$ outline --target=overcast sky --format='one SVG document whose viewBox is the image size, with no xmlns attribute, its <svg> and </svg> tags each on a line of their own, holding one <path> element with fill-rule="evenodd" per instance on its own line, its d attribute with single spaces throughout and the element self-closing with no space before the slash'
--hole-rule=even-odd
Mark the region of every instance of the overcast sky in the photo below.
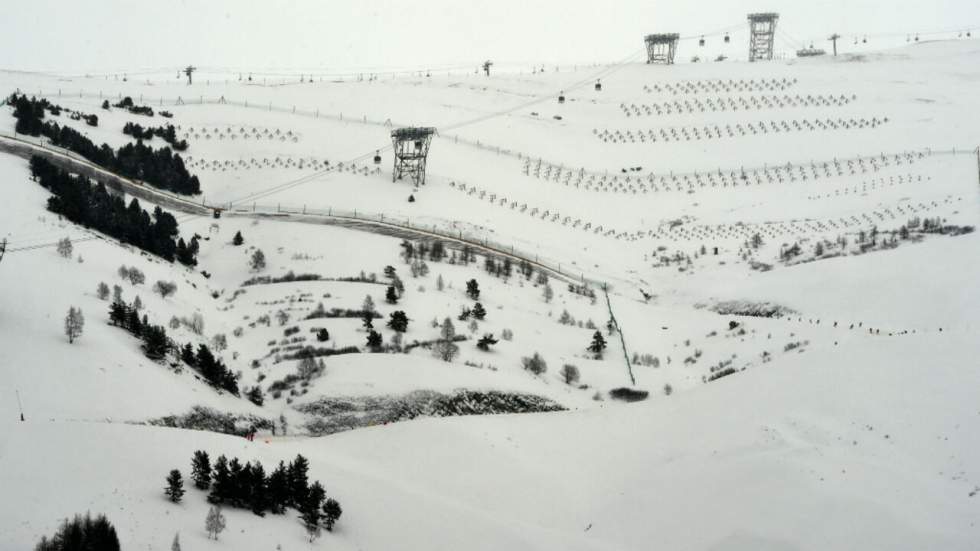
<svg viewBox="0 0 980 551">
<path fill-rule="evenodd" d="M 267 0 L 159 0 L 155 2 L 112 0 L 31 0 L 7 7 L 0 18 L 0 68 L 75 73 L 176 67 L 190 63 L 204 67 L 225 67 L 245 70 L 322 68 L 339 71 L 355 69 L 429 67 L 473 65 L 487 58 L 503 63 L 586 63 L 618 60 L 642 48 L 642 35 L 653 32 L 676 32 L 691 36 L 733 26 L 745 27 L 745 14 L 751 11 L 779 11 L 781 36 L 776 46 L 787 50 L 797 42 L 819 41 L 834 31 L 849 37 L 893 32 L 892 43 L 907 33 L 974 27 L 974 39 L 980 35 L 980 0 L 710 0 L 698 2 L 693 0 L 404 0 L 400 1 L 342 0 L 297 1 Z M 742 48 L 743 39 L 733 34 L 733 44 Z M 695 43 L 680 55 L 691 54 Z"/>
</svg>

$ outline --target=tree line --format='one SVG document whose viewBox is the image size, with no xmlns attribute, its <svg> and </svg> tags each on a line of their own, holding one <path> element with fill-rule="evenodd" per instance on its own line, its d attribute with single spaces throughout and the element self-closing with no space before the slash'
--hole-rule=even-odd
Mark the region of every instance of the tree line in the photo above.
<svg viewBox="0 0 980 551">
<path fill-rule="evenodd" d="M 178 140 L 174 125 L 168 125 L 157 127 L 143 127 L 137 123 L 127 122 L 123 128 L 123 133 L 132 136 L 137 139 L 144 140 L 149 140 L 155 137 L 159 137 L 171 145 L 175 151 L 185 151 L 188 147 L 186 140 Z"/>
<path fill-rule="evenodd" d="M 162 360 L 171 352 L 182 362 L 197 372 L 210 384 L 238 396 L 239 390 L 237 378 L 211 351 L 206 344 L 200 344 L 196 351 L 190 342 L 179 348 L 168 336 L 165 327 L 149 323 L 147 314 L 140 315 L 138 307 L 124 303 L 118 299 L 110 304 L 109 317 L 110 324 L 124 329 L 143 342 L 142 348 L 146 356 L 153 360 Z"/>
<path fill-rule="evenodd" d="M 213 504 L 248 509 L 258 516 L 263 516 L 268 512 L 274 514 L 285 514 L 288 507 L 298 511 L 312 540 L 319 532 L 321 525 L 330 532 L 342 513 L 342 509 L 338 501 L 327 497 L 325 489 L 319 481 L 310 482 L 308 475 L 309 464 L 307 459 L 300 454 L 287 465 L 282 461 L 269 475 L 259 461 L 242 463 L 234 456 L 230 461 L 222 454 L 212 464 L 209 455 L 203 450 L 194 451 L 192 459 L 191 478 L 197 490 L 211 491 L 206 499 Z M 168 475 L 165 492 L 172 501 L 179 502 L 183 494 L 182 481 L 179 471 L 175 470 Z"/>
<path fill-rule="evenodd" d="M 33 178 L 55 195 L 48 199 L 48 209 L 82 226 L 96 230 L 158 256 L 170 262 L 176 260 L 184 265 L 193 266 L 197 263 L 196 257 L 199 247 L 196 236 L 188 246 L 182 238 L 174 239 L 179 235 L 178 224 L 174 216 L 157 206 L 152 215 L 142 209 L 138 200 L 134 197 L 127 206 L 122 197 L 110 194 L 104 184 L 92 185 L 86 177 L 68 173 L 42 157 L 33 156 L 30 161 L 30 169 Z"/>
<path fill-rule="evenodd" d="M 47 137 L 54 145 L 67 149 L 102 167 L 127 177 L 141 180 L 157 188 L 180 194 L 192 195 L 200 193 L 200 183 L 197 177 L 188 172 L 180 155 L 173 153 L 169 147 L 154 149 L 143 144 L 141 140 L 124 146 L 115 151 L 106 143 L 98 146 L 85 136 L 69 126 L 62 126 L 52 121 L 42 122 L 48 101 L 14 95 L 7 101 L 15 106 L 16 131 L 26 135 Z"/>
</svg>

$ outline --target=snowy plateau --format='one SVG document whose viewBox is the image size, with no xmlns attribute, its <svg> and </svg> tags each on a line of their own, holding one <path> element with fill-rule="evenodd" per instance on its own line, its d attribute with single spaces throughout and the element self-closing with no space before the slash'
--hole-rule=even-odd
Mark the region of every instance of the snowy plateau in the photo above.
<svg viewBox="0 0 980 551">
<path fill-rule="evenodd" d="M 137 142 L 125 125 L 172 129 L 140 140 L 155 149 L 186 141 L 181 163 L 199 180 L 200 193 L 182 194 L 149 182 L 149 168 L 103 164 L 58 137 L 18 134 L 15 99 L 0 107 L 0 231 L 7 242 L 0 272 L 0 551 L 31 549 L 75 514 L 107 515 L 124 550 L 170 549 L 176 533 L 184 550 L 713 550 L 976 550 L 980 538 L 980 234 L 980 41 L 932 40 L 858 54 L 754 62 L 604 65 L 399 74 L 360 78 L 276 77 L 198 71 L 189 86 L 183 72 L 101 75 L 0 72 L 3 97 L 47 100 L 40 122 L 67 127 L 109 152 Z M 191 457 L 199 450 L 271 469 L 300 455 L 344 513 L 312 541 L 296 508 L 263 515 L 225 504 L 226 529 L 214 541 L 205 528 L 209 495 L 191 482 Z M 172 214 L 183 244 L 197 243 L 196 266 L 168 260 L 138 245 L 150 237 L 115 234 L 48 209 L 54 192 L 32 174 L 32 157 L 106 185 L 110 196 Z M 433 127 L 424 183 L 393 179 L 392 131 L 405 127 Z M 186 492 L 177 504 L 164 493 L 167 474 L 180 470 Z M 142 335 L 109 315 L 114 299 L 144 327 Z M 205 373 L 202 343 L 228 373 L 217 383 Z M 84 315 L 82 331 L 69 342 L 64 325 L 70 307 Z M 165 329 L 164 354 L 154 354 L 147 326 Z"/>
</svg>

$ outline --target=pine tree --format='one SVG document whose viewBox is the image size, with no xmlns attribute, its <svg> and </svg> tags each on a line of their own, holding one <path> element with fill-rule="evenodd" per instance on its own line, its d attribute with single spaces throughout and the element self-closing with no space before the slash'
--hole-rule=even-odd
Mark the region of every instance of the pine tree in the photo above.
<svg viewBox="0 0 980 551">
<path fill-rule="evenodd" d="M 282 514 L 290 501 L 290 490 L 289 479 L 286 468 L 281 460 L 279 465 L 269 476 L 267 481 L 268 503 L 270 511 L 275 514 Z"/>
<path fill-rule="evenodd" d="M 390 314 L 390 319 L 387 325 L 388 327 L 397 332 L 402 333 L 406 332 L 409 321 L 405 312 L 398 310 L 400 311 L 395 311 Z"/>
<path fill-rule="evenodd" d="M 171 549 L 171 551 L 181 551 L 181 548 L 179 540 L 179 533 L 175 533 L 175 536 L 172 542 Z"/>
<path fill-rule="evenodd" d="M 108 285 L 104 282 L 99 282 L 97 289 L 97 295 L 100 300 L 107 300 L 109 296 L 110 292 Z"/>
<path fill-rule="evenodd" d="M 292 506 L 299 508 L 305 501 L 309 493 L 308 478 L 308 470 L 309 464 L 305 457 L 301 455 L 297 455 L 293 462 L 291 462 L 287 470 L 290 497 L 289 501 Z"/>
<path fill-rule="evenodd" d="M 364 300 L 362 304 L 362 311 L 366 312 L 375 313 L 375 303 L 370 295 L 366 295 Z"/>
<path fill-rule="evenodd" d="M 373 329 L 373 314 L 365 310 L 362 316 L 362 324 L 364 329 L 369 331 Z"/>
<path fill-rule="evenodd" d="M 210 493 L 207 499 L 212 503 L 222 503 L 231 498 L 232 494 L 232 483 L 229 470 L 227 458 L 222 454 L 215 462 L 213 469 L 213 482 Z"/>
<path fill-rule="evenodd" d="M 383 338 L 381 334 L 374 330 L 371 330 L 368 335 L 366 341 L 366 345 L 373 350 L 377 350 L 382 346 L 383 342 Z"/>
<path fill-rule="evenodd" d="M 250 472 L 249 507 L 253 513 L 259 516 L 264 516 L 265 511 L 268 507 L 267 482 L 263 468 L 261 464 L 257 462 L 251 466 Z"/>
<path fill-rule="evenodd" d="M 110 312 L 109 316 L 111 324 L 115 326 L 124 326 L 127 315 L 127 309 L 125 305 L 118 301 L 114 301 L 110 306 Z"/>
<path fill-rule="evenodd" d="M 235 246 L 240 246 L 244 243 L 244 239 L 240 231 L 236 231 L 236 233 L 233 238 L 232 243 Z"/>
<path fill-rule="evenodd" d="M 387 289 L 385 297 L 387 302 L 390 304 L 397 304 L 398 299 L 398 295 L 395 287 L 390 285 Z"/>
<path fill-rule="evenodd" d="M 164 491 L 172 503 L 179 503 L 185 491 L 183 487 L 183 480 L 180 471 L 175 469 L 171 470 L 167 478 L 167 487 Z"/>
<path fill-rule="evenodd" d="M 340 505 L 336 500 L 330 498 L 326 500 L 323 506 L 323 517 L 324 523 L 328 531 L 332 531 L 332 529 L 337 520 L 342 516 L 342 509 Z"/>
<path fill-rule="evenodd" d="M 437 278 L 436 283 L 436 287 L 438 291 L 443 291 L 445 287 L 444 281 L 442 276 L 440 273 Z"/>
<path fill-rule="evenodd" d="M 314 482 L 310 487 L 307 495 L 300 508 L 300 515 L 302 519 L 312 542 L 320 533 L 319 523 L 321 518 L 321 506 L 325 498 L 325 491 L 319 482 Z"/>
<path fill-rule="evenodd" d="M 486 315 L 486 311 L 480 302 L 476 302 L 472 310 L 472 313 L 475 318 L 482 321 Z"/>
<path fill-rule="evenodd" d="M 71 306 L 64 320 L 64 328 L 65 334 L 68 338 L 70 344 L 82 335 L 84 326 L 84 317 L 80 308 L 76 308 Z"/>
<path fill-rule="evenodd" d="M 466 294 L 473 300 L 478 300 L 480 295 L 480 291 L 478 283 L 475 279 L 470 279 L 466 284 Z"/>
<path fill-rule="evenodd" d="M 553 290 L 551 286 L 545 283 L 543 290 L 543 297 L 546 303 L 550 303 L 553 298 L 554 294 Z"/>
<path fill-rule="evenodd" d="M 593 336 L 593 340 L 587 349 L 595 354 L 597 357 L 601 358 L 602 352 L 607 346 L 606 342 L 600 331 L 596 331 Z"/>
<path fill-rule="evenodd" d="M 231 503 L 236 507 L 240 507 L 244 506 L 248 498 L 249 480 L 248 473 L 240 462 L 237 457 L 233 457 L 228 464 L 230 486 L 229 484 L 230 492 L 229 498 Z"/>
<path fill-rule="evenodd" d="M 143 328 L 142 335 L 144 352 L 149 359 L 159 360 L 165 357 L 170 348 L 170 342 L 167 337 L 165 329 L 161 326 L 148 325 Z"/>
<path fill-rule="evenodd" d="M 204 450 L 199 450 L 194 452 L 192 460 L 192 478 L 197 489 L 204 490 L 209 490 L 211 482 L 211 469 L 210 460 L 208 455 Z"/>
<path fill-rule="evenodd" d="M 181 349 L 180 354 L 181 360 L 186 364 L 191 367 L 197 367 L 197 359 L 194 352 L 192 343 L 186 343 Z"/>
</svg>

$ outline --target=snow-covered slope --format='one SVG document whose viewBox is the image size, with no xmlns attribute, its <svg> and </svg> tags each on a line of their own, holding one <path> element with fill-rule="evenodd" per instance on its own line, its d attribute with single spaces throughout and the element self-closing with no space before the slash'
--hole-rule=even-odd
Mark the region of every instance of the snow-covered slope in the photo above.
<svg viewBox="0 0 980 551">
<path fill-rule="evenodd" d="M 186 469 L 196 448 L 274 464 L 302 453 L 345 511 L 337 530 L 312 545 L 354 549 L 838 549 L 970 549 L 980 537 L 976 524 L 980 415 L 975 404 L 980 300 L 977 278 L 980 183 L 976 41 L 931 43 L 859 56 L 748 64 L 727 62 L 663 67 L 631 64 L 531 74 L 409 76 L 367 81 L 258 83 L 199 74 L 190 88 L 169 74 L 125 81 L 0 72 L 0 87 L 41 95 L 64 107 L 100 115 L 99 127 L 48 115 L 116 148 L 132 140 L 120 131 L 125 123 L 174 124 L 191 146 L 184 156 L 202 184 L 201 204 L 226 209 L 220 219 L 176 211 L 182 237 L 202 236 L 197 270 L 165 262 L 74 225 L 45 210 L 48 192 L 30 180 L 26 159 L 0 154 L 8 251 L 0 266 L 0 489 L 0 549 L 28 547 L 75 511 L 107 512 L 127 548 L 165 548 L 178 530 L 186 548 L 206 547 L 204 495 L 192 489 L 179 507 L 164 500 L 160 489 L 170 468 Z M 180 343 L 228 342 L 221 356 L 245 388 L 263 389 L 263 406 L 210 388 L 185 365 L 146 360 L 136 339 L 108 323 L 108 303 L 95 295 L 102 281 L 143 302 L 145 313 Z M 568 411 L 378 422 L 400 400 L 465 390 L 537 396 Z M 369 354 L 360 318 L 317 318 L 318 309 L 358 310 L 369 295 L 383 317 L 373 323 L 390 345 L 396 334 L 384 324 L 396 309 L 411 318 L 402 345 L 438 339 L 438 323 L 449 316 L 465 339 L 454 362 L 442 362 L 423 345 L 404 353 Z M 248 550 L 308 546 L 294 512 L 284 518 L 231 510 L 221 545 Z M 288 421 L 290 436 L 262 431 L 253 443 L 236 436 L 141 425 L 197 406 L 243 418 Z M 392 181 L 389 130 L 404 123 L 436 126 L 425 186 Z M 402 256 L 402 240 L 430 240 L 440 234 L 457 257 L 464 243 L 477 248 L 475 263 L 427 260 L 428 273 L 415 275 Z M 296 372 L 304 345 L 329 353 L 354 345 L 362 353 L 324 356 L 324 373 L 300 383 L 277 384 Z M 174 113 L 172 120 L 100 108 L 123 97 Z M 475 302 L 464 293 L 468 279 L 478 280 L 487 317 L 473 325 L 456 317 Z M 62 319 L 70 305 L 83 308 L 86 333 L 72 345 L 62 335 Z M 483 244 L 515 261 L 511 278 L 486 273 Z M 406 289 L 398 304 L 385 303 L 385 266 L 394 266 Z M 624 385 L 651 392 L 647 401 L 629 405 L 610 399 L 608 391 Z M 133 286 L 116 275 L 120 264 L 144 271 L 147 283 Z M 585 350 L 597 327 L 610 343 L 601 359 Z M 521 363 L 537 351 L 548 363 L 547 373 L 533 376 Z M 169 322 L 196 314 L 205 321 L 201 335 Z M 177 294 L 164 299 L 150 289 L 156 280 L 177 282 Z M 58 256 L 52 243 L 69 235 L 76 245 L 71 259 Z M 318 275 L 314 281 L 254 282 L 255 277 L 281 278 L 289 273 Z M 354 414 L 322 419 L 323 406 L 356 405 Z M 487 332 L 501 339 L 488 353 L 474 345 Z M 530 278 L 516 272 L 519 257 L 539 264 Z M 567 385 L 559 371 L 575 364 L 582 379 Z M 14 118 L 3 108 L 0 134 L 13 135 Z M 264 270 L 248 266 L 256 249 L 267 256 Z M 955 232 L 923 231 L 932 218 Z M 546 301 L 541 265 L 555 296 Z M 620 330 L 605 331 L 612 310 Z"/>
</svg>

